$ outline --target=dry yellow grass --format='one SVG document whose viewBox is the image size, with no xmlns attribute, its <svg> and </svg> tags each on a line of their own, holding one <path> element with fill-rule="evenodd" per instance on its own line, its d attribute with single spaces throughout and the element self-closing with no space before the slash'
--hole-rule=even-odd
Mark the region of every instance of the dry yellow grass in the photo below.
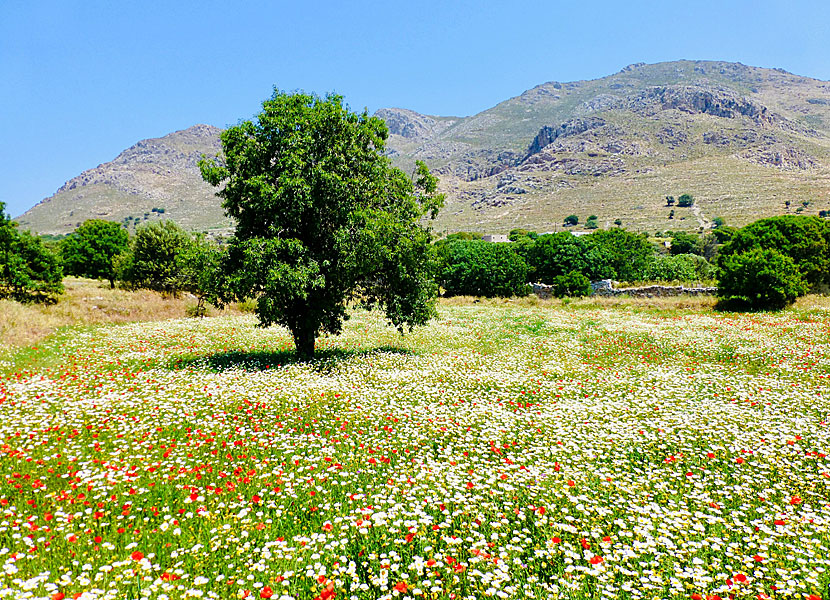
<svg viewBox="0 0 830 600">
<path fill-rule="evenodd" d="M 34 344 L 63 326 L 164 320 L 186 316 L 188 307 L 197 305 L 195 298 L 184 295 L 179 298 L 165 298 L 161 294 L 147 290 L 130 291 L 110 288 L 106 282 L 75 278 L 65 278 L 64 283 L 66 292 L 55 305 L 24 305 L 6 300 L 0 300 L 0 344 L 6 349 Z M 230 307 L 225 310 L 237 311 L 236 307 Z"/>
</svg>

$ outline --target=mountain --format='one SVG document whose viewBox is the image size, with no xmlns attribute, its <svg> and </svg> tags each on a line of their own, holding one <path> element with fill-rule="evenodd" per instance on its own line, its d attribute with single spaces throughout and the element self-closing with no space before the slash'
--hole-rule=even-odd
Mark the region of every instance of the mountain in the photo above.
<svg viewBox="0 0 830 600">
<path fill-rule="evenodd" d="M 545 83 L 471 117 L 426 116 L 407 109 L 385 108 L 376 112 L 390 127 L 389 154 L 395 164 L 411 172 L 414 160 L 423 160 L 439 175 L 448 199 L 435 227 L 442 231 L 470 230 L 504 232 L 519 226 L 544 231 L 557 229 L 566 215 L 577 214 L 582 222 L 593 213 L 604 228 L 618 219 L 634 230 L 695 229 L 708 226 L 717 216 L 736 226 L 764 216 L 799 211 L 810 215 L 830 208 L 830 83 L 771 69 L 714 61 L 679 61 L 632 65 L 611 76 L 589 81 Z M 21 224 L 41 232 L 67 231 L 91 215 L 120 221 L 126 217 L 157 218 L 151 207 L 166 208 L 165 213 L 189 228 L 228 227 L 212 189 L 201 181 L 195 165 L 199 155 L 217 153 L 216 128 L 199 126 L 158 139 L 141 142 L 115 159 L 70 181 L 55 194 L 19 218 Z M 693 208 L 667 207 L 665 196 L 695 195 Z"/>
<path fill-rule="evenodd" d="M 67 182 L 52 196 L 44 200 L 16 219 L 21 226 L 38 232 L 58 234 L 71 232 L 86 219 L 96 218 L 123 222 L 130 227 L 150 219 L 171 218 L 189 230 L 224 230 L 232 227 L 231 221 L 225 217 L 215 189 L 203 181 L 197 164 L 202 155 L 213 156 L 222 151 L 219 139 L 220 129 L 209 125 L 196 125 L 158 138 L 142 140 L 121 153 L 113 160 L 86 171 Z"/>
</svg>

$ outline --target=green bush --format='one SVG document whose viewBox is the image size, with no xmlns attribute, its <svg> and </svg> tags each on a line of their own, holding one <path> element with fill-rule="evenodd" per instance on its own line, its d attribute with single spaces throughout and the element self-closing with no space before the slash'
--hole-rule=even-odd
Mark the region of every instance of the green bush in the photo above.
<svg viewBox="0 0 830 600">
<path fill-rule="evenodd" d="M 707 280 L 714 277 L 714 269 L 711 264 L 702 257 L 695 254 L 680 254 L 678 255 L 656 255 L 648 268 L 644 279 L 655 281 L 672 281 L 689 282 Z"/>
<path fill-rule="evenodd" d="M 90 219 L 81 224 L 77 229 L 63 240 L 60 245 L 60 251 L 64 270 L 66 274 L 92 278 L 108 280 L 113 288 L 116 277 L 115 266 L 115 258 L 129 248 L 129 237 L 125 228 L 119 223 L 95 219 Z"/>
<path fill-rule="evenodd" d="M 774 250 L 790 258 L 806 283 L 813 288 L 830 283 L 830 223 L 814 216 L 785 215 L 756 221 L 734 232 L 731 237 L 721 248 L 719 254 L 720 269 L 728 271 L 729 257 L 746 253 L 754 249 L 765 249 Z"/>
<path fill-rule="evenodd" d="M 52 303 L 56 301 L 56 296 L 63 292 L 62 278 L 63 276 L 59 261 L 55 254 L 46 249 L 40 240 L 26 231 L 20 232 L 5 212 L 5 204 L 0 201 L 0 298 L 6 298 L 21 302 L 35 302 Z"/>
<path fill-rule="evenodd" d="M 575 271 L 592 280 L 615 277 L 615 273 L 611 267 L 609 259 L 595 243 L 593 236 L 575 236 L 568 231 L 559 233 L 539 236 L 533 246 L 527 250 L 526 259 L 536 281 L 552 284 L 555 278 Z"/>
<path fill-rule="evenodd" d="M 174 222 L 170 220 L 153 222 L 137 227 L 129 251 L 120 256 L 116 265 L 119 280 L 123 281 L 128 287 L 151 289 L 167 295 L 177 295 L 182 289 L 181 265 L 178 258 L 192 243 L 190 235 Z"/>
<path fill-rule="evenodd" d="M 555 277 L 553 281 L 553 293 L 557 298 L 570 297 L 581 297 L 591 295 L 592 291 L 589 278 L 577 271 L 572 271 L 567 274 Z"/>
<path fill-rule="evenodd" d="M 746 252 L 734 253 L 722 258 L 720 274 L 718 282 L 718 296 L 728 304 L 746 305 L 749 309 L 766 309 L 779 310 L 790 304 L 798 297 L 806 293 L 809 287 L 792 258 L 772 249 L 764 249 L 756 247 Z"/>
<path fill-rule="evenodd" d="M 701 240 L 699 236 L 685 232 L 680 231 L 672 234 L 672 240 L 670 250 L 670 254 L 674 255 L 689 254 L 703 254 L 703 248 Z"/>
<path fill-rule="evenodd" d="M 493 243 L 472 240 L 470 241 L 457 241 L 441 246 L 440 251 L 442 262 L 440 282 L 446 296 L 466 295 L 492 297 L 526 296 L 531 290 L 526 282 L 528 270 L 526 262 L 514 252 L 510 244 Z"/>
</svg>

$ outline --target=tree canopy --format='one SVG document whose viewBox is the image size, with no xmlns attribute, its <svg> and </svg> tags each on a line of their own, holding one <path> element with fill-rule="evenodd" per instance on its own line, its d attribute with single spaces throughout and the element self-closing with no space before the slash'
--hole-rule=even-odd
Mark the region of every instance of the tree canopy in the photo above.
<svg viewBox="0 0 830 600">
<path fill-rule="evenodd" d="M 5 212 L 5 204 L 0 201 L 0 298 L 7 298 L 21 302 L 55 302 L 56 296 L 63 291 L 61 267 L 56 256 L 45 248 L 39 239 L 25 231 L 21 233 Z"/>
<path fill-rule="evenodd" d="M 347 317 L 347 303 L 353 299 L 370 308 L 382 307 L 389 321 L 401 330 L 425 323 L 433 316 L 437 287 L 434 281 L 435 256 L 428 229 L 420 223 L 425 214 L 434 217 L 444 198 L 436 193 L 437 181 L 422 162 L 417 164 L 412 179 L 392 165 L 384 153 L 388 131 L 382 119 L 349 111 L 341 96 L 329 95 L 324 98 L 303 93 L 289 94 L 276 90 L 253 121 L 245 121 L 221 133 L 223 156 L 200 161 L 203 178 L 214 186 L 223 186 L 219 193 L 226 213 L 238 223 L 223 268 L 226 274 L 225 299 L 257 297 L 257 312 L 261 325 L 281 324 L 291 331 L 299 356 L 312 357 L 316 338 L 323 333 L 338 334 Z"/>
<path fill-rule="evenodd" d="M 122 255 L 118 267 L 118 277 L 131 287 L 151 289 L 169 295 L 177 295 L 181 290 L 182 277 L 179 271 L 180 265 L 179 255 L 187 249 L 191 242 L 190 235 L 172 220 L 166 220 L 148 223 L 138 227 L 132 240 L 129 252 Z"/>
<path fill-rule="evenodd" d="M 107 279 L 113 288 L 116 276 L 115 267 L 115 258 L 129 248 L 129 234 L 121 224 L 109 221 L 94 219 L 90 219 L 81 224 L 78 228 L 61 242 L 60 249 L 64 272 L 69 275 L 83 276 L 96 279 Z"/>
<path fill-rule="evenodd" d="M 510 244 L 494 243 L 479 240 L 453 241 L 441 245 L 442 260 L 441 283 L 447 296 L 465 295 L 495 297 L 526 296 L 530 290 L 526 282 L 528 271 L 528 267 L 523 258 L 516 253 Z"/>
</svg>

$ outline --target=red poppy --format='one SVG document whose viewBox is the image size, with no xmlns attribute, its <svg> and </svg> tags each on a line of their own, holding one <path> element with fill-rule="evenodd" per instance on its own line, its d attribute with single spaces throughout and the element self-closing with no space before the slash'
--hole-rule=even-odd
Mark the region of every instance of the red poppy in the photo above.
<svg viewBox="0 0 830 600">
<path fill-rule="evenodd" d="M 130 555 L 133 561 L 140 561 L 144 558 L 144 554 L 139 551 L 135 551 Z"/>
<path fill-rule="evenodd" d="M 596 555 L 592 557 L 591 558 L 589 562 L 594 565 L 600 564 L 604 562 L 604 558 L 600 556 Z"/>
<path fill-rule="evenodd" d="M 266 599 L 271 598 L 273 595 L 273 589 L 268 586 L 264 586 L 260 592 L 260 597 Z"/>
<path fill-rule="evenodd" d="M 394 586 L 394 590 L 395 590 L 401 593 L 406 593 L 408 590 L 408 586 L 405 581 L 400 581 Z"/>
</svg>

